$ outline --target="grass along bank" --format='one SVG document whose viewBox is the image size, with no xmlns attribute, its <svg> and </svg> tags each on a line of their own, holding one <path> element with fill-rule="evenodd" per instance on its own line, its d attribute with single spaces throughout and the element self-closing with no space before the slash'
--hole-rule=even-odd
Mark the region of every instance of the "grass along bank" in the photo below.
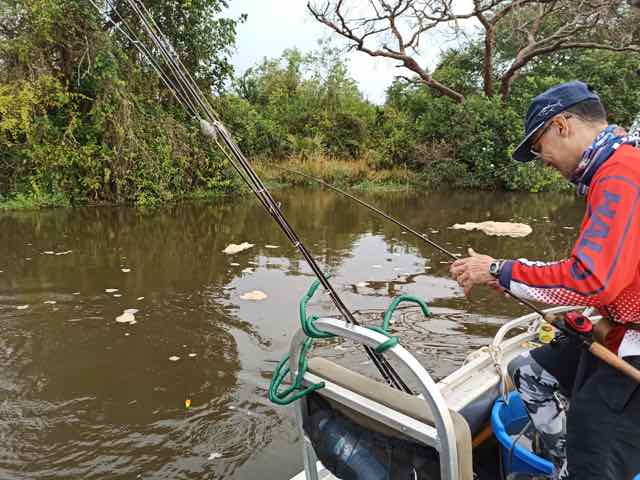
<svg viewBox="0 0 640 480">
<path fill-rule="evenodd" d="M 317 182 L 294 173 L 285 171 L 285 169 L 294 170 L 319 179 L 336 186 L 349 187 L 365 190 L 400 190 L 427 186 L 420 174 L 405 167 L 397 166 L 390 168 L 378 168 L 373 161 L 366 156 L 349 160 L 330 158 L 323 155 L 313 156 L 293 156 L 283 160 L 263 159 L 256 159 L 251 162 L 259 176 L 272 187 L 299 186 L 319 186 Z"/>
<path fill-rule="evenodd" d="M 428 188 L 428 184 L 424 175 L 405 167 L 396 166 L 389 168 L 379 168 L 374 161 L 365 156 L 355 159 L 337 159 L 319 155 L 294 156 L 281 160 L 261 158 L 250 160 L 252 166 L 270 189 L 285 188 L 293 186 L 318 187 L 318 182 L 284 170 L 285 169 L 294 170 L 322 180 L 332 185 L 370 191 L 395 191 L 416 188 Z M 0 210 L 34 210 L 46 208 L 69 207 L 74 204 L 65 195 L 53 195 L 41 192 L 27 195 L 21 193 L 9 198 L 0 196 Z M 230 188 L 222 190 L 218 189 L 197 189 L 151 205 L 138 205 L 146 207 L 191 200 L 209 200 L 226 195 L 240 194 L 244 189 L 239 179 L 234 178 L 231 182 Z M 85 202 L 81 205 L 131 204 L 131 201 L 111 202 Z M 236 172 L 230 172 L 233 176 Z"/>
</svg>

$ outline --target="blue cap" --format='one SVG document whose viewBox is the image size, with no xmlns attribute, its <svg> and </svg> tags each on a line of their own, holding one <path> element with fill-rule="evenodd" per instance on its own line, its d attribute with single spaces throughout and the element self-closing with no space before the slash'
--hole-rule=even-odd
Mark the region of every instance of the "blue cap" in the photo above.
<svg viewBox="0 0 640 480">
<path fill-rule="evenodd" d="M 513 152 L 512 157 L 515 161 L 526 162 L 533 160 L 534 156 L 531 152 L 531 146 L 530 141 L 533 135 L 545 125 L 545 123 L 556 115 L 579 103 L 588 100 L 595 100 L 600 101 L 600 97 L 595 93 L 590 85 L 580 81 L 573 81 L 555 86 L 534 98 L 528 110 L 525 122 L 525 137 Z"/>
</svg>

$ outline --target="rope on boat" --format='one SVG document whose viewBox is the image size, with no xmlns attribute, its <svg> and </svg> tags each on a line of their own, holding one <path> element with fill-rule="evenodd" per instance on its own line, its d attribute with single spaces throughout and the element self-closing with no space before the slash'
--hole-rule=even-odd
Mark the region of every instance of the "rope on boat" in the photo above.
<svg viewBox="0 0 640 480">
<path fill-rule="evenodd" d="M 290 358 L 288 354 L 281 360 L 275 370 L 269 387 L 268 396 L 269 400 L 274 403 L 280 405 L 287 405 L 319 389 L 324 388 L 325 384 L 324 382 L 315 383 L 305 388 L 304 385 L 304 376 L 308 368 L 307 357 L 308 352 L 314 341 L 313 337 L 308 337 L 305 341 L 298 360 L 298 370 L 292 385 L 282 392 L 279 392 L 280 387 L 285 378 L 290 373 L 289 360 Z"/>
<path fill-rule="evenodd" d="M 508 403 L 508 396 L 511 389 L 511 382 L 502 360 L 502 349 L 498 346 L 490 345 L 487 350 L 490 357 L 493 362 L 496 371 L 500 379 L 499 386 L 500 394 L 505 403 Z"/>
<path fill-rule="evenodd" d="M 314 383 L 305 388 L 304 383 L 304 377 L 308 367 L 307 356 L 310 349 L 316 339 L 324 339 L 336 337 L 335 335 L 317 328 L 313 323 L 320 317 L 316 314 L 308 315 L 307 310 L 308 304 L 320 286 L 320 281 L 316 280 L 311 285 L 307 292 L 301 299 L 299 305 L 299 315 L 302 330 L 307 336 L 301 349 L 297 364 L 298 369 L 291 386 L 282 391 L 280 391 L 283 382 L 290 372 L 290 355 L 286 355 L 277 365 L 269 387 L 269 400 L 278 405 L 287 405 L 325 386 L 324 382 Z M 418 304 L 426 317 L 430 315 L 429 309 L 423 300 L 410 295 L 403 295 L 398 297 L 390 304 L 385 313 L 381 327 L 372 326 L 366 327 L 384 335 L 388 338 L 373 350 L 379 355 L 399 344 L 398 338 L 389 334 L 389 325 L 393 314 L 402 302 L 410 302 Z"/>
</svg>

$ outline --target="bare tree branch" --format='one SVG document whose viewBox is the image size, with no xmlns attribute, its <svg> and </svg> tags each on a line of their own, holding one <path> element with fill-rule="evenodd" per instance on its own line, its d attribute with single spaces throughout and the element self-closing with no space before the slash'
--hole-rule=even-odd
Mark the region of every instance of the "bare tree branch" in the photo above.
<svg viewBox="0 0 640 480">
<path fill-rule="evenodd" d="M 612 22 L 612 17 L 621 6 L 621 2 L 602 0 L 567 2 L 553 0 L 528 9 L 520 16 L 515 15 L 511 18 L 513 31 L 523 32 L 527 42 L 520 48 L 511 64 L 501 77 L 500 81 L 501 85 L 500 92 L 503 97 L 508 96 L 512 84 L 519 76 L 522 68 L 538 57 L 569 49 L 586 49 L 637 52 L 640 45 L 629 32 L 621 34 L 619 22 Z"/>
<path fill-rule="evenodd" d="M 442 35 L 443 29 L 449 29 L 457 40 L 462 40 L 467 33 L 463 25 L 470 20 L 480 27 L 484 48 L 483 69 L 482 76 L 484 93 L 488 96 L 494 95 L 496 82 L 500 83 L 500 94 L 505 97 L 509 95 L 511 85 L 518 77 L 522 68 L 538 57 L 569 49 L 593 49 L 636 52 L 640 45 L 640 35 L 637 23 L 622 24 L 622 14 L 630 8 L 628 0 L 473 0 L 471 10 L 466 2 L 451 0 L 368 0 L 364 2 L 353 0 L 323 0 L 321 5 L 309 3 L 308 8 L 314 18 L 345 39 L 350 47 L 374 57 L 386 58 L 399 62 L 401 66 L 416 74 L 420 81 L 438 93 L 463 102 L 465 96 L 450 85 L 446 85 L 435 79 L 427 67 L 421 66 L 418 56 L 425 39 Z M 496 46 L 498 39 L 508 39 L 515 48 L 510 59 L 496 60 Z"/>
<path fill-rule="evenodd" d="M 314 18 L 351 42 L 350 46 L 373 57 L 384 57 L 401 62 L 403 66 L 417 74 L 422 82 L 441 94 L 459 101 L 465 100 L 462 94 L 435 80 L 429 72 L 420 66 L 417 60 L 405 51 L 413 46 L 412 40 L 405 41 L 402 33 L 397 23 L 409 9 L 412 0 L 399 0 L 396 4 L 391 5 L 383 1 L 379 1 L 379 7 L 374 10 L 376 16 L 373 23 L 369 22 L 366 24 L 370 29 L 372 24 L 376 25 L 375 30 L 363 30 L 363 21 L 347 20 L 344 8 L 344 0 L 337 0 L 331 9 L 333 2 L 326 2 L 323 8 L 318 8 L 308 3 L 308 8 Z M 365 42 L 367 38 L 373 36 L 374 31 L 378 34 L 390 33 L 397 43 L 397 48 L 390 46 L 388 42 L 382 40 L 382 44 L 375 47 L 369 47 Z"/>
</svg>

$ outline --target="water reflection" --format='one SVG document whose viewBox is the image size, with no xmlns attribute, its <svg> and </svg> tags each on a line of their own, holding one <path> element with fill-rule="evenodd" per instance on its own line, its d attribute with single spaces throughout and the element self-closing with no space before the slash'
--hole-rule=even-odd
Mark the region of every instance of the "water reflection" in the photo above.
<svg viewBox="0 0 640 480">
<path fill-rule="evenodd" d="M 289 411 L 269 404 L 265 397 L 271 371 L 297 328 L 297 302 L 314 278 L 310 270 L 279 230 L 251 198 L 229 198 L 207 203 L 177 205 L 148 213 L 126 208 L 94 208 L 1 214 L 0 225 L 3 233 L 0 260 L 0 362 L 0 437 L 5 445 L 0 460 L 0 478 L 159 478 L 164 479 L 227 478 L 288 478 L 302 466 L 296 445 L 298 440 Z M 478 289 L 469 302 L 448 275 L 448 258 L 348 200 L 324 191 L 293 190 L 275 192 L 286 214 L 325 271 L 331 272 L 334 286 L 364 324 L 378 324 L 392 296 L 408 293 L 425 297 L 435 316 L 426 319 L 413 307 L 400 309 L 392 329 L 438 379 L 461 364 L 469 350 L 484 344 L 506 317 L 525 313 L 519 305 L 498 299 L 489 289 Z M 362 196 L 422 232 L 451 251 L 463 254 L 468 246 L 501 258 L 561 259 L 570 249 L 576 229 L 583 205 L 571 196 L 449 193 L 420 194 L 404 192 Z M 534 233 L 525 239 L 496 238 L 447 228 L 454 223 L 489 220 L 523 221 L 532 225 Z M 319 352 L 360 370 L 375 373 L 366 356 L 352 345 L 331 341 L 317 347 Z M 327 296 L 318 294 L 310 309 L 321 314 L 335 313 Z M 254 248 L 232 256 L 221 253 L 229 243 L 254 242 Z M 114 319 L 128 308 L 137 309 L 135 325 L 119 324 Z M 239 296 L 251 290 L 263 290 L 268 298 L 261 302 L 242 301 Z M 190 398 L 193 406 L 185 411 L 184 400 Z"/>
</svg>

